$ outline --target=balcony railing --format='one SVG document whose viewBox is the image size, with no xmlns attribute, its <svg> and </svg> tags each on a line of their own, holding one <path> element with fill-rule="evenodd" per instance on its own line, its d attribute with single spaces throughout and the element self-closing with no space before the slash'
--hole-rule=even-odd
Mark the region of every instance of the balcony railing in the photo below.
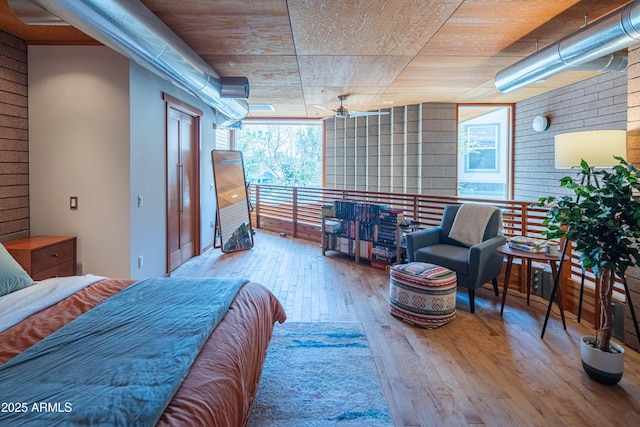
<svg viewBox="0 0 640 427">
<path fill-rule="evenodd" d="M 285 233 L 294 237 L 320 242 L 321 238 L 321 205 L 340 199 L 355 200 L 364 202 L 384 204 L 391 208 L 402 210 L 406 219 L 420 222 L 421 229 L 440 224 L 445 205 L 469 202 L 488 204 L 499 207 L 502 211 L 504 227 L 504 233 L 507 237 L 517 235 L 542 238 L 542 232 L 545 228 L 542 223 L 546 217 L 546 209 L 530 206 L 532 202 L 478 199 L 458 197 L 416 194 L 405 194 L 356 190 L 349 190 L 268 185 L 251 185 L 250 192 L 254 207 L 252 220 L 255 227 L 275 232 Z M 582 275 L 582 268 L 575 253 L 569 250 L 568 254 L 571 262 L 563 267 L 562 284 L 562 297 L 568 310 L 577 313 L 579 294 L 579 285 Z M 593 275 L 587 272 L 585 276 L 586 291 L 584 296 L 583 319 L 594 321 L 596 309 L 594 288 L 598 285 Z M 524 292 L 525 285 L 523 274 L 515 274 L 515 280 L 519 282 L 520 289 Z M 617 290 L 623 299 L 624 291 L 619 286 Z"/>
<path fill-rule="evenodd" d="M 355 200 L 364 202 L 384 204 L 392 208 L 403 210 L 405 218 L 420 222 L 423 228 L 439 224 L 445 206 L 449 204 L 469 202 L 490 204 L 498 207 L 502 210 L 505 236 L 522 235 L 540 237 L 543 229 L 542 222 L 545 217 L 545 210 L 531 207 L 529 202 L 477 199 L 458 197 L 377 192 L 356 190 L 342 190 L 321 188 L 291 187 L 268 185 L 255 185 L 250 188 L 255 208 L 255 227 L 285 232 L 296 237 L 316 238 L 320 242 L 321 216 L 321 206 L 339 199 Z"/>
</svg>

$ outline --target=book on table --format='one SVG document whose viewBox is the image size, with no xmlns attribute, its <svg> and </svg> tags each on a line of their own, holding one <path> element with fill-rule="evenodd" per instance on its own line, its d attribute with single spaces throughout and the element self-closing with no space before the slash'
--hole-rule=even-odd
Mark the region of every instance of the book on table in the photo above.
<svg viewBox="0 0 640 427">
<path fill-rule="evenodd" d="M 538 253 L 545 252 L 547 241 L 543 239 L 538 239 L 529 237 L 521 236 L 514 236 L 509 239 L 508 244 L 512 248 L 528 252 Z"/>
</svg>

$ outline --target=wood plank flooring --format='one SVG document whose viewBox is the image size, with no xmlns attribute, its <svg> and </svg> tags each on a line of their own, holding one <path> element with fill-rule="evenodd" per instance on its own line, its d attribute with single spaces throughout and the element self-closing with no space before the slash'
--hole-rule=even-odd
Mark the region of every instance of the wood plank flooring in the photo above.
<svg viewBox="0 0 640 427">
<path fill-rule="evenodd" d="M 289 321 L 361 321 L 364 326 L 395 426 L 640 426 L 640 354 L 626 347 L 624 377 L 617 386 L 604 386 L 591 381 L 582 370 L 579 351 L 579 336 L 594 334 L 590 327 L 577 323 L 569 313 L 565 332 L 556 309 L 550 318 L 544 341 L 540 337 L 547 302 L 533 298 L 529 307 L 523 295 L 510 290 L 502 319 L 499 314 L 500 298 L 495 296 L 489 286 L 476 292 L 476 314 L 469 313 L 466 289 L 458 292 L 456 320 L 434 331 L 417 328 L 391 317 L 388 312 L 388 272 L 371 268 L 364 262 L 356 265 L 352 258 L 329 252 L 322 257 L 319 244 L 257 230 L 254 249 L 223 255 L 217 248 L 190 260 L 173 272 L 172 276 L 227 276 L 246 277 L 271 289 L 285 307 Z"/>
</svg>

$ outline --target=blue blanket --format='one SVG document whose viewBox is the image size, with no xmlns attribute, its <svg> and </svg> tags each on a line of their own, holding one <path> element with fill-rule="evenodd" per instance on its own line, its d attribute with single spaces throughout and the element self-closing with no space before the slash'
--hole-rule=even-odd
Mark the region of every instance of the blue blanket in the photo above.
<svg viewBox="0 0 640 427">
<path fill-rule="evenodd" d="M 239 290 L 248 281 L 231 279 L 195 278 L 154 278 L 137 282 L 47 337 L 0 367 L 0 425 L 38 425 L 150 426 L 155 425 L 185 377 L 208 337 L 222 318 Z"/>
</svg>

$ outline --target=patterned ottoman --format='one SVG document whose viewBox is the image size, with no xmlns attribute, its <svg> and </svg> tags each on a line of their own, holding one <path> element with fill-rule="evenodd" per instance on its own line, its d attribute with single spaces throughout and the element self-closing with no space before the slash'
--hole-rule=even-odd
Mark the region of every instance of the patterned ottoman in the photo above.
<svg viewBox="0 0 640 427">
<path fill-rule="evenodd" d="M 391 314 L 407 322 L 426 328 L 435 328 L 443 325 L 454 319 L 456 314 L 456 273 L 443 267 L 432 264 L 420 262 L 412 262 L 407 264 L 400 264 L 392 266 L 390 270 L 390 283 L 389 310 Z"/>
</svg>

